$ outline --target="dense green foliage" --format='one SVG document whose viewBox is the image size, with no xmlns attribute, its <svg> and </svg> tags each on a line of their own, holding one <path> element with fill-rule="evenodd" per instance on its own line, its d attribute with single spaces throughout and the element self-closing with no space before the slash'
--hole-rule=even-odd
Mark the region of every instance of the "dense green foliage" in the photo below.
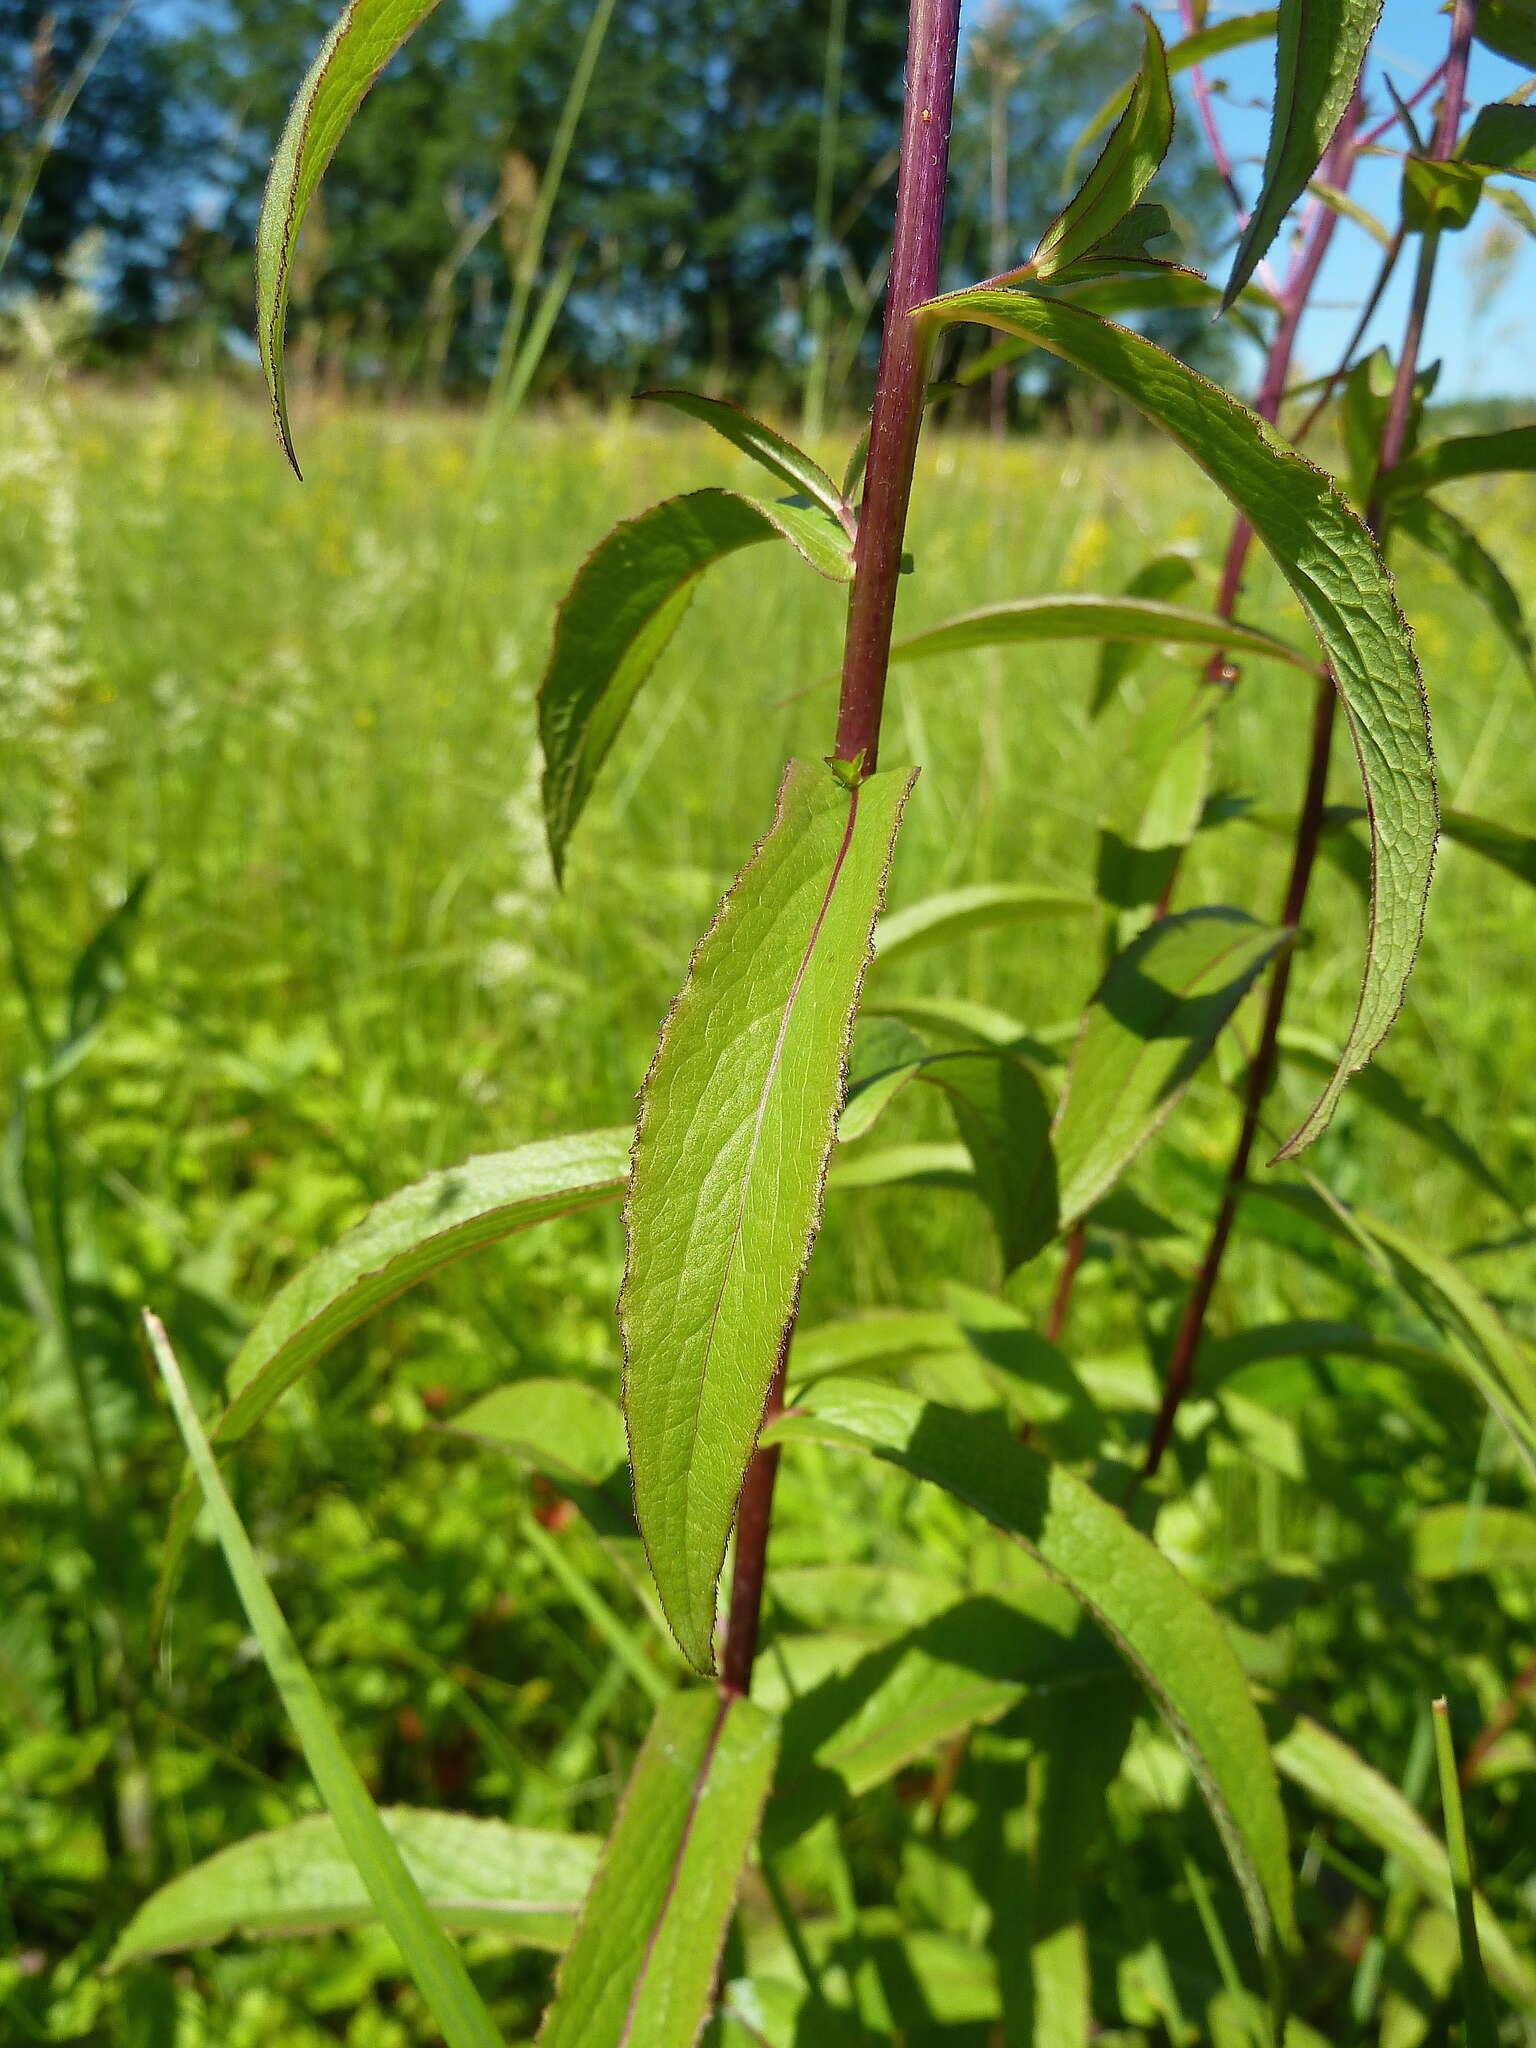
<svg viewBox="0 0 1536 2048">
<path fill-rule="evenodd" d="M 239 1654 L 246 1628 L 206 1539 L 192 1547 L 152 1708 L 103 1707 L 83 1678 L 125 1611 L 137 1657 L 180 1465 L 133 1338 L 142 1299 L 173 1321 L 184 1363 L 209 1390 L 278 1283 L 399 1183 L 474 1152 L 622 1119 L 708 908 L 770 811 L 779 761 L 816 746 L 828 695 L 774 704 L 832 664 L 841 598 L 784 548 L 720 566 L 678 633 L 649 725 L 622 734 L 555 895 L 540 844 L 532 699 L 555 597 L 615 506 L 698 484 L 708 441 L 640 414 L 565 428 L 530 422 L 469 522 L 470 429 L 430 417 L 314 419 L 304 493 L 282 474 L 262 416 L 207 396 L 136 403 L 5 388 L 13 519 L 0 546 L 17 617 L 6 842 L 43 1001 L 55 1015 L 74 954 L 136 873 L 153 868 L 118 1004 L 58 1095 L 85 1346 L 115 1480 L 109 1547 L 80 1516 L 68 1395 L 8 1293 L 3 1545 L 10 1719 L 0 1846 L 23 1969 L 4 1978 L 13 2033 L 49 2014 L 59 2038 L 165 2042 L 178 2006 L 192 2041 L 392 2044 L 432 2038 L 378 1936 L 201 1949 L 183 1980 L 159 1963 L 89 1974 L 157 1878 L 314 1806 L 274 1696 Z M 605 1834 L 652 1707 L 617 1639 L 666 1685 L 681 1675 L 624 1575 L 524 1466 L 435 1427 L 510 1378 L 616 1385 L 617 1210 L 493 1246 L 375 1317 L 266 1420 L 231 1468 L 240 1505 L 331 1710 L 380 1801 Z M 1481 1551 L 1468 1500 L 1524 1518 L 1525 1487 L 1439 1355 L 1442 1337 L 1357 1248 L 1266 1202 L 1235 1253 L 1161 1540 L 1222 1615 L 1261 1685 L 1344 1737 L 1438 1829 L 1426 1700 L 1448 1688 L 1462 1751 L 1513 1677 L 1529 1627 L 1529 1548 Z M 868 1720 L 818 1752 L 863 1803 L 795 1795 L 811 1823 L 777 1854 L 791 1896 L 846 1956 L 849 1873 L 871 1998 L 967 2000 L 952 1965 L 979 1926 L 966 1872 L 1002 1780 L 1044 1772 L 1046 1701 L 1011 1704 L 1073 1634 L 1071 1611 L 1003 1625 L 1041 1600 L 937 1493 L 798 1445 L 781 1492 L 762 1699 L 835 1730 L 827 1661 L 885 1676 Z M 1141 1200 L 1090 1234 L 1064 1372 L 1037 1335 L 1056 1277 L 1046 1260 L 1007 1283 L 951 1165 L 928 1190 L 835 1187 L 804 1303 L 803 1370 L 851 1359 L 854 1311 L 880 1309 L 853 1369 L 905 1347 L 909 1383 L 1031 1414 L 1050 1442 L 1136 1441 L 1235 1110 L 1207 1067 L 1131 1182 Z M 1477 1147 L 1490 1187 L 1443 1141 L 1351 1090 L 1311 1159 L 1326 1182 L 1426 1245 L 1474 1250 L 1460 1263 L 1526 1340 L 1531 1256 L 1500 1187 L 1529 1187 L 1536 1140 L 1520 1077 L 1534 1049 L 1522 989 L 1529 884 L 1453 841 L 1443 849 L 1424 954 L 1384 1067 Z M 1096 726 L 1094 649 L 1069 643 L 972 650 L 895 672 L 891 728 L 936 798 L 909 807 L 892 914 L 983 876 L 1091 891 L 1100 822 L 1138 815 L 1147 771 L 1135 738 L 1166 726 L 1181 659 L 1147 658 Z M 908 631 L 1017 589 L 1116 588 L 1143 558 L 1142 503 L 1208 588 L 1223 512 L 1191 468 L 1151 447 L 1003 447 L 937 436 L 922 459 Z M 1076 1884 L 1092 1920 L 1164 1942 L 1187 2025 L 1207 2040 L 1229 2008 L 1199 1914 L 1222 1855 L 1176 1760 L 1147 1724 Z M 1536 734 L 1528 683 L 1473 600 L 1417 550 L 1403 558 L 1448 806 L 1536 833 L 1525 765 Z M 1335 2042 L 1373 1983 L 1405 2028 L 1416 1984 L 1366 1933 L 1384 1853 L 1295 1735 L 1278 1752 L 1314 1972 L 1302 2010 Z M 1079 918 L 1054 916 L 890 951 L 865 991 L 877 1009 L 954 998 L 973 1029 L 1010 1015 L 1056 1046 L 1097 977 Z M 1295 801 L 1305 708 L 1287 667 L 1255 662 L 1219 731 L 1218 786 L 1258 800 L 1191 850 L 1190 900 L 1275 901 L 1284 851 L 1258 823 Z M 1475 1854 L 1518 1950 L 1535 1815 L 1528 1721 L 1515 1723 L 1467 1798 Z M 1301 966 L 1310 1030 L 1347 1026 L 1360 900 L 1345 873 L 1326 869 Z M 511 2040 L 527 2037 L 552 1980 L 550 1955 L 481 1928 L 467 1953 Z M 1450 499 L 1528 583 L 1536 558 L 1516 530 L 1526 479 L 1468 478 Z M 907 1088 L 865 1148 L 944 1144 L 951 1117 L 938 1090 Z M 901 1848 L 909 1800 L 935 1807 L 934 1746 L 975 1715 L 989 1720 L 926 1836 Z M 1449 1964 L 1400 1847 L 1390 1915 L 1439 1985 Z M 1086 1700 L 1131 1713 L 1093 1637 L 1073 1651 L 1091 1687 L 1060 1703 L 1083 1746 Z M 1130 1964 L 1095 1994 L 1134 2025 L 1170 1994 Z M 1259 566 L 1248 609 L 1295 637 L 1305 629 Z M 773 1958 L 773 1910 L 754 1887 L 745 1906 L 755 1956 Z M 774 633 L 781 657 L 748 685 L 739 650 Z M 911 1936 L 903 1959 L 879 1910 L 896 1886 Z M 977 1605 L 971 1622 L 930 1619 L 957 1582 Z M 1280 1106 L 1300 1112 L 1316 1070 L 1298 1066 Z M 718 722 L 750 687 L 751 721 Z M 11 986 L 4 1042 L 24 1028 Z"/>
</svg>

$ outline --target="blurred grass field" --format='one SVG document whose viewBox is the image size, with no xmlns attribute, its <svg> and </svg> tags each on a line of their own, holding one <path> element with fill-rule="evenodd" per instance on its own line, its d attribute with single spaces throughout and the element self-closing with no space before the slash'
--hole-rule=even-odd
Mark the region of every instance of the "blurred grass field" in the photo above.
<svg viewBox="0 0 1536 2048">
<path fill-rule="evenodd" d="M 749 478 L 723 443 L 637 414 L 516 422 L 482 480 L 471 418 L 313 407 L 297 421 L 306 484 L 285 472 L 263 411 L 221 391 L 0 386 L 0 733 L 8 759 L 1 821 L 34 979 L 55 1004 L 81 944 L 138 873 L 154 874 L 122 997 L 102 1042 L 59 1095 L 70 1163 L 64 1197 L 79 1245 L 109 1446 L 125 1459 L 125 1611 L 140 1614 L 175 1473 L 163 1433 L 144 1433 L 130 1314 L 147 1298 L 176 1330 L 205 1393 L 272 1287 L 382 1195 L 432 1166 L 543 1134 L 626 1121 L 662 1016 L 717 897 L 767 823 L 784 758 L 828 751 L 836 669 L 843 598 L 785 550 L 755 550 L 714 571 L 616 747 L 557 894 L 542 849 L 532 702 L 560 592 L 607 526 L 680 488 Z M 451 1453 L 413 1450 L 421 1426 L 474 1392 L 527 1371 L 616 1371 L 617 1220 L 604 1215 L 488 1252 L 345 1346 L 241 1461 L 246 1505 L 298 1628 L 385 1792 L 429 1803 L 496 1794 L 517 1817 L 605 1826 L 622 1768 L 602 1721 L 623 1686 L 517 1548 L 518 1486 Z M 890 902 L 985 878 L 1092 889 L 1098 826 L 1124 817 L 1138 781 L 1137 722 L 1190 678 L 1189 659 L 1151 658 L 1097 723 L 1089 715 L 1094 651 L 1052 646 L 968 655 L 894 677 L 884 760 L 920 762 Z M 1015 594 L 1117 589 L 1151 553 L 1192 549 L 1208 602 L 1229 515 L 1201 476 L 1151 440 L 989 442 L 935 432 L 923 450 L 902 629 Z M 1462 1133 L 1525 1203 L 1536 1136 L 1529 892 L 1455 846 L 1442 851 L 1419 969 L 1385 1063 Z M 200 1620 L 174 1651 L 197 1711 L 147 1772 L 162 1868 L 289 1811 L 297 1771 L 251 1678 L 217 1563 L 204 1554 L 184 1596 Z M 1406 550 L 1397 571 L 1431 695 L 1443 802 L 1536 832 L 1536 700 L 1501 640 L 1436 563 Z M 936 1189 L 834 1200 L 806 1295 L 806 1323 L 859 1306 L 936 1304 L 950 1282 L 997 1285 L 996 1255 L 966 1197 Z M 1508 1210 L 1414 1137 L 1351 1100 L 1307 1163 L 1335 1190 L 1444 1250 L 1515 1235 Z M 1076 1018 L 1101 964 L 1080 923 L 1038 923 L 917 956 L 890 985 L 975 997 L 1042 1030 Z M 66 1402 L 29 1382 L 27 1318 L 0 1297 L 0 1356 L 8 1370 L 0 1496 L 57 1519 L 55 1552 L 8 1548 L 16 1614 L 59 1597 L 74 1543 L 48 1459 L 73 1429 Z M 133 1854 L 113 1854 L 83 1797 L 40 1774 L 14 1780 L 0 1835 L 30 1873 L 28 1908 L 69 1928 L 104 1886 L 135 1895 Z M 1289 816 L 1297 803 L 1311 692 L 1296 672 L 1254 664 L 1219 725 L 1217 786 Z M 1321 876 L 1292 1019 L 1338 1040 L 1353 1008 L 1363 934 L 1360 901 L 1331 871 Z M 1201 835 L 1177 899 L 1273 912 L 1284 882 L 1284 843 L 1241 822 Z M 1326 1280 L 1257 1246 L 1232 1260 L 1216 1326 L 1330 1310 Z M 1518 480 L 1458 485 L 1459 501 L 1523 588 L 1536 579 L 1536 536 Z M 1136 1293 L 1104 1256 L 1086 1267 L 1070 1345 L 1143 1346 Z M 233 1960 L 221 2041 L 272 2039 L 287 1965 Z M 1195 1160 L 1224 1161 L 1236 1115 L 1214 1072 L 1194 1088 L 1169 1134 Z M 824 1554 L 826 1490 L 789 1495 L 775 1556 L 787 1563 Z M 1475 1274 L 1527 1323 L 1533 1262 L 1523 1243 L 1476 1259 Z M 1306 631 L 1276 576 L 1254 564 L 1244 614 L 1294 636 Z M 1037 1315 L 1056 1277 L 1054 1254 L 1017 1276 L 1009 1295 Z M 904 1097 L 885 1135 L 947 1135 L 935 1112 Z M 25 1058 L 18 989 L 0 996 L 5 1066 Z M 1359 801 L 1342 742 L 1333 799 Z"/>
</svg>

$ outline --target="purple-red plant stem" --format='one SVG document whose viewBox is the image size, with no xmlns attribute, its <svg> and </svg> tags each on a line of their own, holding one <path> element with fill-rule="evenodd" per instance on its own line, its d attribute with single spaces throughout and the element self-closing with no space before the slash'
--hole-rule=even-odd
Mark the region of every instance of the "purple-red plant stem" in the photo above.
<svg viewBox="0 0 1536 2048">
<path fill-rule="evenodd" d="M 1154 1476 L 1171 1437 L 1179 1408 L 1192 1383 L 1208 1310 L 1218 1281 L 1274 1069 L 1294 953 L 1290 949 L 1281 957 L 1270 983 L 1258 1046 L 1248 1071 L 1239 1138 L 1227 1171 L 1222 1200 L 1168 1357 L 1162 1401 L 1148 1442 L 1141 1478 Z M 1424 323 L 1434 272 L 1439 233 L 1431 226 L 1423 235 L 1414 295 L 1382 431 L 1376 483 L 1365 519 L 1379 542 L 1384 536 L 1384 502 L 1380 485 L 1403 457 Z M 1319 685 L 1305 793 L 1299 818 L 1281 923 L 1294 930 L 1299 927 L 1322 834 L 1336 695 L 1331 676 L 1325 673 Z M 1430 155 L 1446 161 L 1454 151 L 1464 105 L 1467 63 L 1477 0 L 1455 0 L 1444 91 Z"/>
<path fill-rule="evenodd" d="M 938 291 L 961 0 L 911 0 L 903 125 L 891 264 L 850 597 L 835 747 L 837 759 L 861 759 L 866 773 L 875 766 L 904 538 L 927 380 L 926 341 L 911 313 Z M 735 1556 L 721 1677 L 728 1691 L 748 1693 L 758 1642 L 778 1450 L 758 1449 L 749 1464 L 737 1513 Z M 782 1413 L 791 1322 L 765 1406 L 764 1426 Z"/>
<path fill-rule="evenodd" d="M 911 0 L 907 73 L 894 238 L 846 635 L 835 751 L 845 761 L 862 755 L 866 771 L 875 765 L 908 506 L 922 417 L 928 346 L 912 311 L 938 292 L 950 128 L 958 44 L 960 0 Z"/>
</svg>

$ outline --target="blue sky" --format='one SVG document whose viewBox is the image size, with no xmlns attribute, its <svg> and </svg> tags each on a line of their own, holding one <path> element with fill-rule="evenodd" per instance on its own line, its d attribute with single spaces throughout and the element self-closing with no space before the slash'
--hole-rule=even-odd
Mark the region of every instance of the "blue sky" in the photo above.
<svg viewBox="0 0 1536 2048">
<path fill-rule="evenodd" d="M 1507 396 L 1536 399 L 1536 240 L 1522 234 L 1518 256 L 1499 295 L 1482 306 L 1475 261 L 1491 223 L 1506 218 L 1486 201 L 1467 230 L 1444 239 L 1426 340 L 1425 359 L 1445 358 L 1437 397 Z M 1376 268 L 1379 248 L 1362 228 L 1342 222 L 1319 280 L 1312 315 L 1301 337 L 1300 368 L 1319 374 L 1332 367 L 1347 341 Z M 1268 135 L 1268 105 L 1273 89 L 1273 42 L 1235 50 L 1209 66 L 1208 77 L 1225 85 L 1215 109 L 1240 181 L 1250 196 L 1256 189 Z M 1445 55 L 1449 21 L 1433 0 L 1387 0 L 1367 81 L 1371 109 L 1391 111 L 1380 77 L 1384 70 L 1405 98 Z M 1352 189 L 1353 197 L 1390 224 L 1395 217 L 1398 165 L 1379 157 L 1361 162 Z M 1469 81 L 1470 106 L 1505 96 L 1528 78 L 1520 69 L 1474 44 Z M 1402 334 L 1412 277 L 1412 250 L 1401 263 L 1366 339 L 1385 343 L 1395 352 Z M 1170 43 L 1180 35 L 1177 7 L 1168 0 L 1153 0 L 1153 15 Z M 1247 11 L 1261 0 L 1215 0 L 1212 21 Z M 986 0 L 968 0 L 972 19 L 981 14 Z M 1536 184 L 1518 187 L 1536 207 Z"/>
</svg>

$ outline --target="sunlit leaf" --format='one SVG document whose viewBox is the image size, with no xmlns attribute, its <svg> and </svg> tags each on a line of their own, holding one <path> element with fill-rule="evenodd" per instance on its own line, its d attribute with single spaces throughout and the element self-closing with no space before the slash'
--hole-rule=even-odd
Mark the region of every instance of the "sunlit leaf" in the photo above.
<svg viewBox="0 0 1536 2048">
<path fill-rule="evenodd" d="M 701 1671 L 711 1669 L 717 1583 L 739 1492 L 819 1220 L 855 1007 L 911 773 L 880 773 L 851 792 L 820 764 L 791 763 L 781 787 L 775 821 L 721 905 L 669 1016 L 644 1090 L 626 1218 L 628 1257 L 620 1311 L 626 1358 L 625 1392 L 638 1518 L 664 1609 L 686 1655 Z"/>
<path fill-rule="evenodd" d="M 379 1203 L 357 1226 L 295 1274 L 259 1317 L 228 1370 L 229 1405 L 209 1433 L 217 1449 L 238 1443 L 300 1377 L 375 1310 L 470 1251 L 546 1221 L 618 1199 L 628 1174 L 630 1131 L 618 1129 L 537 1142 L 436 1172 Z M 196 1514 L 197 1488 L 188 1480 L 174 1504 L 154 1607 L 153 1630 L 158 1635 Z"/>
<path fill-rule="evenodd" d="M 1413 1571 L 1420 1577 L 1435 1580 L 1508 1569 L 1526 1575 L 1536 1568 L 1536 1513 L 1484 1503 L 1472 1506 L 1448 1503 L 1421 1511 L 1413 1527 Z"/>
<path fill-rule="evenodd" d="M 1422 492 L 1465 477 L 1536 469 L 1536 426 L 1518 426 L 1494 433 L 1447 438 L 1420 446 L 1387 474 L 1382 483 L 1383 492 L 1391 498 Z"/>
<path fill-rule="evenodd" d="M 1470 224 L 1482 197 L 1484 179 L 1482 169 L 1470 164 L 1410 154 L 1404 161 L 1401 194 L 1401 217 L 1406 230 L 1420 234 L 1432 228 L 1442 232 L 1458 232 Z"/>
<path fill-rule="evenodd" d="M 1145 42 L 1143 61 L 1123 112 L 1104 148 L 1080 188 L 1044 233 L 1031 258 L 1028 271 L 1038 280 L 1049 278 L 1084 256 L 1116 228 L 1140 198 L 1166 155 L 1173 129 L 1173 106 L 1161 36 L 1148 13 L 1143 15 Z"/>
<path fill-rule="evenodd" d="M 1364 1064 L 1395 1020 L 1418 947 L 1436 837 L 1436 800 L 1426 701 L 1407 630 L 1375 542 L 1326 476 L 1287 448 L 1259 418 L 1141 337 L 1065 304 L 1021 293 L 972 290 L 929 303 L 926 316 L 938 322 L 973 321 L 1022 335 L 1108 384 L 1177 440 L 1249 519 L 1317 630 L 1337 683 L 1365 785 L 1372 835 L 1373 899 L 1361 996 L 1349 1037 L 1327 1089 L 1279 1156 L 1292 1157 L 1324 1129 L 1350 1074 Z"/>
<path fill-rule="evenodd" d="M 1107 1190 L 1168 1116 L 1255 978 L 1288 938 L 1284 931 L 1265 927 L 1238 911 L 1212 907 L 1180 913 L 1155 923 L 1115 959 L 1090 1005 L 1068 1071 L 1053 1135 L 1062 1226 L 1079 1219 Z"/>
<path fill-rule="evenodd" d="M 902 1390 L 848 1380 L 828 1380 L 808 1390 L 771 1432 L 776 1441 L 807 1440 L 855 1446 L 943 1488 L 1024 1545 L 1087 1609 L 1134 1667 L 1164 1712 L 1210 1807 L 1238 1878 L 1260 1949 L 1277 1975 L 1279 1954 L 1293 1944 L 1292 1887 L 1284 1821 L 1264 1731 L 1221 1622 L 1165 1557 L 1071 1471 L 1021 1444 L 997 1418 L 972 1416 L 921 1401 Z"/>
<path fill-rule="evenodd" d="M 1288 212 L 1318 168 L 1354 94 L 1381 11 L 1382 0 L 1282 0 L 1278 10 L 1275 99 L 1261 191 L 1240 242 L 1223 301 L 1229 306 L 1269 249 Z"/>
<path fill-rule="evenodd" d="M 1211 613 L 1151 599 L 1128 596 L 1038 597 L 993 604 L 961 615 L 892 645 L 891 662 L 902 663 L 961 653 L 975 648 L 1077 638 L 1222 648 L 1263 657 L 1316 672 L 1316 656 L 1258 628 L 1223 619 Z"/>
<path fill-rule="evenodd" d="M 642 399 L 664 404 L 708 425 L 779 480 L 821 507 L 837 524 L 848 525 L 852 518 L 841 491 L 819 464 L 774 429 L 726 401 L 679 389 L 661 388 L 636 394 Z"/>
<path fill-rule="evenodd" d="M 690 1690 L 662 1704 L 636 1761 L 572 1944 L 558 1971 L 555 1997 L 537 2037 L 543 2048 L 691 2048 L 712 2006 L 716 1969 L 750 1841 L 755 1833 L 774 1767 L 778 1731 L 771 1719 L 739 1695 Z"/>
<path fill-rule="evenodd" d="M 1496 102 L 1480 108 L 1457 153 L 1465 161 L 1486 170 L 1536 181 L 1536 109 L 1526 104 Z"/>
<path fill-rule="evenodd" d="M 438 0 L 350 0 L 330 31 L 298 91 L 274 155 L 263 197 L 256 242 L 258 343 L 280 439 L 297 474 L 298 467 L 287 416 L 284 369 L 284 338 L 293 253 L 304 217 L 335 150 L 367 92 L 388 61 L 436 4 Z"/>
<path fill-rule="evenodd" d="M 844 580 L 852 574 L 849 535 L 818 504 L 805 508 L 711 488 L 673 498 L 614 528 L 584 563 L 559 608 L 551 656 L 539 690 L 539 731 L 544 755 L 543 804 L 552 860 L 558 876 L 563 870 L 566 846 L 604 761 L 640 690 L 681 621 L 705 569 L 747 546 L 779 538 L 788 540 L 821 575 Z"/>
<path fill-rule="evenodd" d="M 377 1923 L 379 1913 L 330 1815 L 316 1815 L 236 1842 L 171 1880 L 141 1906 L 113 1948 L 108 1968 L 150 1956 L 208 1947 L 230 1938 L 285 1938 Z M 380 1810 L 379 1818 L 437 1919 L 451 1932 L 496 1932 L 525 1945 L 562 1951 L 597 1866 L 599 1838 L 523 1827 L 463 1814 L 396 1808 Z"/>
<path fill-rule="evenodd" d="M 1445 837 L 1508 871 L 1532 887 L 1536 887 L 1536 838 L 1460 810 L 1449 810 L 1443 815 L 1442 826 Z"/>
<path fill-rule="evenodd" d="M 1168 46 L 1164 55 L 1170 78 L 1233 49 L 1274 36 L 1278 20 L 1275 10 L 1262 10 L 1207 24 Z M 1074 141 L 1068 160 L 1074 164 L 1080 155 L 1123 111 L 1135 87 L 1126 85 L 1113 92 Z"/>
<path fill-rule="evenodd" d="M 876 932 L 875 953 L 882 968 L 923 948 L 955 941 L 996 926 L 1063 916 L 1096 916 L 1099 909 L 1093 897 L 1057 889 L 1010 883 L 983 883 L 969 885 L 925 898 L 882 918 Z"/>
</svg>

